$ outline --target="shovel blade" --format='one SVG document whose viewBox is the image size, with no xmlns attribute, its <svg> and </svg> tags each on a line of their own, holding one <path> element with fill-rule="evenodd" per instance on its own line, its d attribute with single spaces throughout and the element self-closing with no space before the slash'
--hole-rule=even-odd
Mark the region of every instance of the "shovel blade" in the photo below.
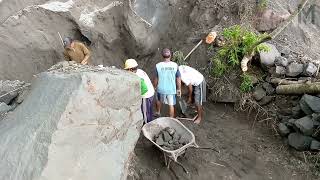
<svg viewBox="0 0 320 180">
<path fill-rule="evenodd" d="M 185 100 L 184 100 L 180 98 L 178 98 L 179 105 L 182 113 L 185 114 L 186 114 L 188 106 Z"/>
</svg>

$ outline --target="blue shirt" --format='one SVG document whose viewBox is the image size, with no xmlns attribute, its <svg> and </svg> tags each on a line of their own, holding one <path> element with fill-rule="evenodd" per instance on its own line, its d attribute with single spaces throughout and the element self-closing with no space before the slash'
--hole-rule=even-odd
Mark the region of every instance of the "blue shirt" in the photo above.
<svg viewBox="0 0 320 180">
<path fill-rule="evenodd" d="M 176 94 L 176 78 L 179 77 L 180 77 L 180 72 L 179 74 L 178 65 L 174 62 L 170 61 L 168 62 L 161 62 L 156 65 L 156 74 L 158 78 L 158 83 L 157 92 L 161 94 L 172 95 Z"/>
</svg>

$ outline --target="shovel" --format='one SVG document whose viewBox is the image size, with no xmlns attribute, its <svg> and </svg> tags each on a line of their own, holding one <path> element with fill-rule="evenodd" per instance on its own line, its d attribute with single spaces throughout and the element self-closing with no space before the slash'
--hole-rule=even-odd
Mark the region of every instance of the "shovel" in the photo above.
<svg viewBox="0 0 320 180">
<path fill-rule="evenodd" d="M 186 102 L 183 98 L 179 97 L 177 97 L 178 103 L 180 107 L 182 114 L 186 115 L 187 110 L 188 106 Z"/>
</svg>

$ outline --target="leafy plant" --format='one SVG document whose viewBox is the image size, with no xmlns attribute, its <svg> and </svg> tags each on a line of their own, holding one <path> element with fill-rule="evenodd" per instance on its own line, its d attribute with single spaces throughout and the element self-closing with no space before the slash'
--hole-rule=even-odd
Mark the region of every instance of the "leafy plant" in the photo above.
<svg viewBox="0 0 320 180">
<path fill-rule="evenodd" d="M 173 53 L 173 58 L 171 59 L 179 65 L 187 65 L 187 62 L 183 59 L 185 58 L 183 52 L 179 51 L 177 51 Z"/>
<path fill-rule="evenodd" d="M 241 92 L 250 92 L 253 88 L 253 86 L 252 77 L 248 74 L 245 73 L 241 75 L 242 84 L 241 82 L 240 88 Z"/>
<path fill-rule="evenodd" d="M 218 77 L 223 75 L 227 69 L 227 65 L 223 62 L 218 59 L 214 59 L 212 60 L 213 66 L 216 68 L 211 69 L 212 74 L 216 76 L 218 76 Z"/>
<path fill-rule="evenodd" d="M 211 60 L 213 65 L 212 70 L 214 76 L 220 76 L 225 73 L 227 69 L 231 69 L 239 65 L 241 60 L 244 56 L 252 51 L 254 52 L 269 51 L 268 46 L 262 44 L 255 47 L 255 44 L 268 34 L 257 34 L 242 27 L 238 25 L 224 29 L 222 34 L 226 41 L 224 45 L 216 54 Z"/>
</svg>

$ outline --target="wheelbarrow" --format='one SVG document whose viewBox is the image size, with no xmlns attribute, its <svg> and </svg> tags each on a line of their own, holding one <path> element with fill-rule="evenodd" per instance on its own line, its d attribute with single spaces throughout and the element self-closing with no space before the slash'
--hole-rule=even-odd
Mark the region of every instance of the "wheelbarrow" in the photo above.
<svg viewBox="0 0 320 180">
<path fill-rule="evenodd" d="M 195 137 L 193 133 L 178 120 L 173 118 L 167 117 L 160 117 L 144 125 L 142 129 L 143 135 L 150 141 L 158 148 L 163 152 L 165 163 L 168 169 L 170 168 L 170 163 L 173 161 L 182 167 L 186 173 L 188 173 L 187 169 L 179 162 L 178 161 L 178 157 L 184 154 L 188 148 L 210 149 L 214 150 L 218 152 L 220 152 L 212 148 L 201 148 L 197 145 L 195 141 Z M 168 127 L 175 129 L 177 133 L 181 135 L 181 138 L 183 138 L 188 141 L 187 142 L 186 144 L 178 149 L 174 150 L 167 150 L 158 145 L 154 140 L 154 136 L 155 137 L 162 131 Z"/>
</svg>

